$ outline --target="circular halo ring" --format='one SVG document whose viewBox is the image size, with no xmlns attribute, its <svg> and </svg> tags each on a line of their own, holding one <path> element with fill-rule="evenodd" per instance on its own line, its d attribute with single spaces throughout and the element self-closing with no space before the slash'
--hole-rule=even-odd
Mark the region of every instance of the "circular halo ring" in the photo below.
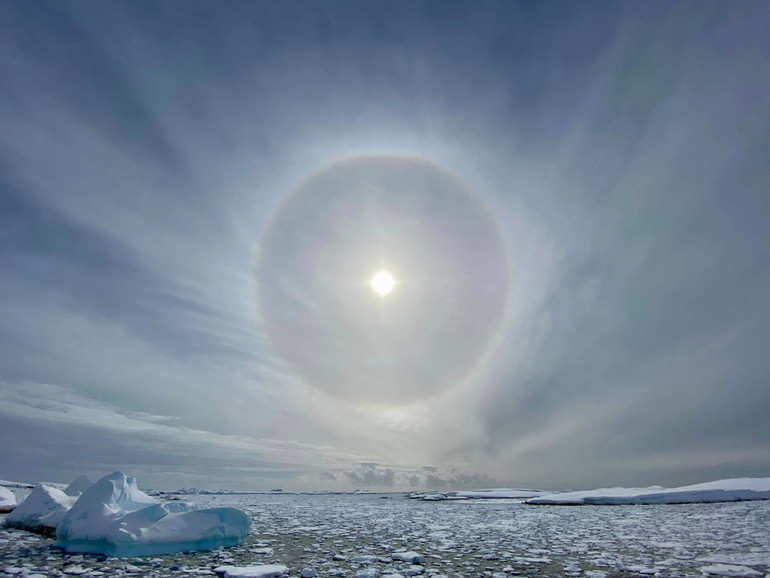
<svg viewBox="0 0 770 578">
<path fill-rule="evenodd" d="M 341 394 L 350 399 L 367 404 L 397 406 L 455 388 L 462 384 L 473 383 L 488 364 L 490 357 L 497 348 L 507 328 L 510 308 L 509 299 L 512 266 L 510 262 L 509 255 L 499 224 L 489 210 L 483 197 L 464 183 L 459 177 L 443 167 L 427 159 L 415 156 L 394 154 L 372 154 L 368 155 L 357 155 L 335 160 L 318 167 L 280 198 L 267 220 L 259 239 L 255 254 L 256 295 L 258 322 L 263 329 L 269 348 L 282 359 L 298 370 L 298 376 L 308 385 L 320 388 L 335 396 Z M 302 363 L 296 364 L 277 343 L 270 327 L 276 324 L 270 321 L 264 297 L 264 282 L 261 275 L 263 264 L 269 256 L 266 252 L 271 238 L 282 223 L 282 217 L 289 207 L 297 201 L 317 179 L 326 177 L 338 171 L 344 171 L 359 163 L 379 163 L 403 163 L 418 170 L 434 171 L 448 178 L 456 188 L 466 194 L 466 199 L 483 215 L 491 235 L 500 248 L 500 265 L 505 290 L 495 315 L 495 322 L 485 337 L 483 346 L 477 351 L 467 369 L 449 381 L 443 378 L 441 386 L 432 388 L 423 395 L 401 395 L 396 397 L 385 395 L 357 395 L 354 390 L 339 391 L 318 385 L 312 373 L 301 370 Z M 363 279 L 361 283 L 369 285 L 371 276 Z"/>
</svg>

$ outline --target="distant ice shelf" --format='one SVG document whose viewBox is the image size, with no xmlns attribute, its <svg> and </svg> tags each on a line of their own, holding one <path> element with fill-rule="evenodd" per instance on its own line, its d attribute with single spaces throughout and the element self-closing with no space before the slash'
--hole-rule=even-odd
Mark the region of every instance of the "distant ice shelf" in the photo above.
<svg viewBox="0 0 770 578">
<path fill-rule="evenodd" d="M 458 497 L 464 497 L 472 499 L 526 499 L 536 497 L 546 493 L 541 490 L 522 488 L 494 488 L 492 489 L 483 489 L 467 491 L 459 491 L 454 494 Z"/>
<path fill-rule="evenodd" d="M 411 492 L 407 497 L 424 501 L 451 501 L 466 500 L 489 499 L 502 499 L 523 500 L 539 496 L 547 492 L 541 490 L 518 488 L 492 488 L 490 489 L 482 489 L 446 492 Z"/>
<path fill-rule="evenodd" d="M 539 505 L 606 505 L 667 504 L 706 503 L 763 500 L 770 500 L 770 478 L 737 478 L 721 480 L 674 488 L 664 488 L 660 486 L 654 486 L 643 488 L 606 488 L 584 491 L 566 492 L 546 494 L 526 500 L 526 504 Z"/>
</svg>

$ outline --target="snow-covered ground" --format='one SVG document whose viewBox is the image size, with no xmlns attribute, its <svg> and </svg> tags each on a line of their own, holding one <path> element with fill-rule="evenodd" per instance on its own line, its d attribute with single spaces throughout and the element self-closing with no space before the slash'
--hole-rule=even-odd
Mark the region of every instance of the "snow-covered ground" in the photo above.
<svg viewBox="0 0 770 578">
<path fill-rule="evenodd" d="M 770 573 L 770 501 L 705 504 L 561 508 L 534 507 L 508 500 L 471 500 L 443 503 L 408 500 L 398 495 L 328 495 L 262 494 L 254 495 L 202 495 L 190 497 L 198 507 L 233 507 L 245 510 L 252 519 L 251 532 L 243 546 L 209 552 L 122 559 L 67 554 L 55 548 L 51 539 L 16 530 L 0 530 L 0 573 L 31 575 L 58 575 L 113 576 L 123 574 L 155 576 L 215 575 L 214 570 L 234 576 L 258 575 L 285 564 L 288 576 L 343 576 L 354 578 L 397 576 L 482 576 L 496 578 L 519 575 L 536 576 L 584 576 L 590 578 L 649 575 L 672 576 L 728 575 L 761 577 Z"/>
</svg>

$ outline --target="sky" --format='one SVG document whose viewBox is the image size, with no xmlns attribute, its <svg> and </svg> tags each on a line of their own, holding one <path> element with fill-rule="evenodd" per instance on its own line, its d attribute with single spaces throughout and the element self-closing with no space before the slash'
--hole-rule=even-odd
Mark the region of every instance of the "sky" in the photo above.
<svg viewBox="0 0 770 578">
<path fill-rule="evenodd" d="M 458 2 L 454 1 L 276 2 L 30 2 L 6 0 L 0 9 L 0 479 L 67 482 L 84 472 L 93 479 L 118 469 L 137 477 L 142 487 L 325 490 L 495 487 L 580 488 L 621 485 L 679 485 L 729 477 L 770 476 L 770 109 L 770 5 L 766 2 Z M 374 292 L 369 280 L 382 269 L 396 281 L 387 296 Z"/>
</svg>

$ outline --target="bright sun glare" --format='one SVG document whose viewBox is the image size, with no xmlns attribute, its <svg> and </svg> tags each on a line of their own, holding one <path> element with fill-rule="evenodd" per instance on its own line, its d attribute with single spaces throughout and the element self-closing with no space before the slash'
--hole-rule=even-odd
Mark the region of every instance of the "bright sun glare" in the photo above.
<svg viewBox="0 0 770 578">
<path fill-rule="evenodd" d="M 395 283 L 393 277 L 385 271 L 380 271 L 371 279 L 371 283 L 373 290 L 382 296 L 387 295 L 392 289 Z"/>
</svg>

